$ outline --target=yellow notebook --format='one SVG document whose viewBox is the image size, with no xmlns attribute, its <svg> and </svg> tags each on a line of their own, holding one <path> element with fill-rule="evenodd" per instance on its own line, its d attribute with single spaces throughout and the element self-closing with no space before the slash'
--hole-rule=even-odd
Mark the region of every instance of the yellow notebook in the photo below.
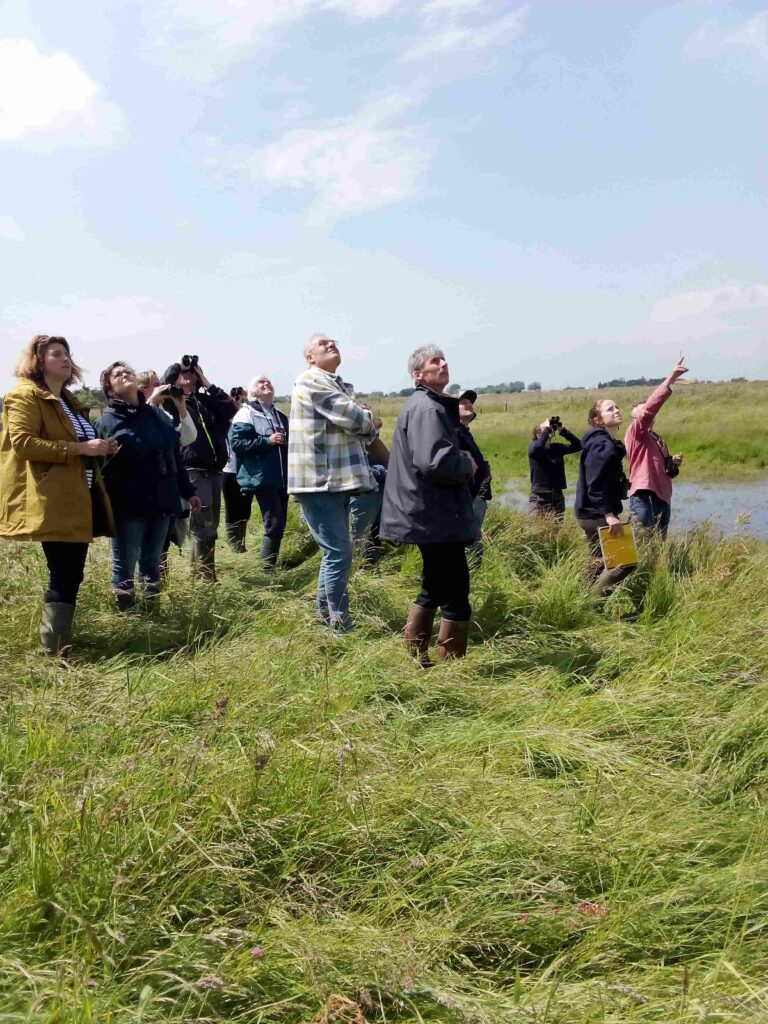
<svg viewBox="0 0 768 1024">
<path fill-rule="evenodd" d="M 623 524 L 622 534 L 618 536 L 611 536 L 609 526 L 601 527 L 598 531 L 605 568 L 609 569 L 638 564 L 638 554 L 634 532 L 631 525 Z"/>
</svg>

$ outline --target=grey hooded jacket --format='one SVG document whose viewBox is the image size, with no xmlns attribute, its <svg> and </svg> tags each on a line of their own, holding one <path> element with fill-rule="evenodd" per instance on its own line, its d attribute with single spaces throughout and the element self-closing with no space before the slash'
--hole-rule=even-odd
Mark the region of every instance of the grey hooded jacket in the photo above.
<svg viewBox="0 0 768 1024">
<path fill-rule="evenodd" d="M 479 539 L 479 530 L 475 522 L 469 486 L 472 476 L 471 463 L 458 446 L 459 408 L 457 398 L 438 394 L 419 384 L 401 409 L 395 429 L 385 487 L 379 533 L 381 538 L 398 543 L 426 544 L 454 542 L 471 543 Z"/>
</svg>

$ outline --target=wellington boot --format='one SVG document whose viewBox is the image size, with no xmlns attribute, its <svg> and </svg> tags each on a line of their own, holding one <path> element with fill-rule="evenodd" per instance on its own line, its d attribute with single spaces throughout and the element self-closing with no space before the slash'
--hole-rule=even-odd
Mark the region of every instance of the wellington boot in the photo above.
<svg viewBox="0 0 768 1024">
<path fill-rule="evenodd" d="M 246 553 L 245 538 L 248 524 L 246 519 L 233 523 L 227 524 L 225 528 L 227 542 L 232 550 L 236 553 Z"/>
<path fill-rule="evenodd" d="M 136 600 L 134 591 L 125 590 L 114 592 L 116 604 L 118 612 L 123 613 L 134 612 L 136 605 Z"/>
<path fill-rule="evenodd" d="M 260 552 L 261 559 L 265 569 L 272 571 L 276 569 L 277 565 L 277 561 L 281 544 L 281 539 L 270 538 L 266 536 L 262 538 Z"/>
<path fill-rule="evenodd" d="M 439 661 L 444 661 L 451 658 L 460 658 L 466 655 L 467 644 L 470 622 L 466 621 L 454 621 L 441 618 L 437 645 Z"/>
<path fill-rule="evenodd" d="M 215 557 L 215 542 L 203 544 L 199 539 L 193 536 L 191 543 L 191 560 L 193 573 L 201 579 L 211 582 L 216 582 Z"/>
<path fill-rule="evenodd" d="M 405 645 L 410 654 L 414 657 L 422 668 L 432 667 L 434 663 L 429 659 L 428 653 L 436 611 L 432 609 L 428 609 L 414 603 L 409 606 L 409 612 L 404 632 Z"/>
<path fill-rule="evenodd" d="M 71 649 L 71 637 L 72 625 L 75 613 L 75 605 L 57 602 L 50 602 L 43 605 L 40 628 L 41 647 L 43 655 L 52 656 L 67 657 Z"/>
</svg>

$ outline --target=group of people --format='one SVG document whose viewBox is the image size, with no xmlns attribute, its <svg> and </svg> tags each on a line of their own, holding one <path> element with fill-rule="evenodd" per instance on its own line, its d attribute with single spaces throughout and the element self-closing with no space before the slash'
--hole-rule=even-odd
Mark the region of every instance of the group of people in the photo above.
<svg viewBox="0 0 768 1024">
<path fill-rule="evenodd" d="M 101 372 L 100 383 L 107 405 L 95 424 L 70 388 L 83 378 L 65 338 L 38 334 L 23 351 L 16 366 L 17 385 L 5 396 L 0 454 L 0 538 L 41 542 L 49 573 L 40 626 L 42 652 L 58 656 L 69 651 L 74 615 L 90 542 L 97 536 L 112 537 L 112 587 L 119 612 L 128 613 L 137 606 L 136 569 L 142 599 L 151 603 L 160 593 L 171 543 L 183 544 L 188 526 L 193 571 L 204 581 L 216 580 L 215 552 L 223 499 L 226 537 L 234 551 L 242 552 L 255 496 L 264 523 L 260 556 L 268 572 L 276 567 L 287 520 L 289 494 L 299 503 L 301 517 L 322 552 L 315 607 L 319 623 L 338 633 L 352 630 L 348 586 L 356 547 L 365 562 L 376 561 L 382 541 L 418 546 L 422 559 L 421 589 L 408 610 L 405 645 L 423 668 L 431 665 L 429 650 L 438 609 L 437 657 L 441 660 L 465 655 L 470 625 L 470 567 L 482 558 L 481 528 L 491 493 L 491 470 L 470 430 L 477 395 L 472 391 L 451 391 L 445 354 L 435 345 L 420 346 L 407 361 L 415 389 L 400 410 L 390 451 L 379 436 L 382 424 L 338 372 L 342 356 L 336 340 L 316 333 L 304 348 L 306 367 L 294 382 L 289 418 L 274 405 L 275 389 L 266 373 L 228 392 L 210 382 L 195 355 L 184 355 L 160 375 L 115 360 Z M 610 398 L 596 402 L 589 414 L 590 427 L 581 442 L 554 417 L 537 427 L 530 447 L 532 512 L 563 518 L 564 456 L 581 451 L 575 513 L 594 554 L 599 554 L 598 529 L 623 530 L 619 517 L 628 486 L 622 466 L 625 455 L 640 468 L 632 486 L 631 506 L 640 523 L 667 531 L 672 477 L 680 464 L 653 430 L 653 419 L 684 369 L 683 362 L 634 414 L 625 446 L 616 438 L 622 416 Z M 606 593 L 624 574 L 597 564 L 595 590 Z M 559 432 L 569 443 L 552 443 Z"/>
<path fill-rule="evenodd" d="M 562 521 L 566 509 L 563 491 L 566 487 L 564 460 L 568 454 L 580 453 L 579 474 L 574 509 L 575 516 L 586 537 L 594 574 L 593 593 L 605 596 L 636 567 L 632 563 L 612 568 L 604 564 L 600 540 L 602 529 L 612 536 L 621 535 L 626 527 L 620 520 L 624 502 L 628 497 L 632 522 L 644 533 L 657 533 L 662 539 L 666 538 L 671 516 L 672 480 L 679 474 L 683 453 L 671 454 L 664 440 L 654 429 L 656 415 L 671 395 L 673 385 L 687 372 L 682 355 L 674 368 L 645 401 L 634 406 L 623 444 L 617 435 L 622 421 L 621 410 L 611 398 L 596 401 L 588 413 L 589 429 L 580 440 L 563 426 L 559 417 L 552 417 L 533 429 L 533 440 L 528 449 L 531 479 L 530 511 L 537 515 L 550 515 Z M 565 444 L 552 444 L 557 432 L 567 440 Z M 624 470 L 626 458 L 628 475 Z"/>
</svg>

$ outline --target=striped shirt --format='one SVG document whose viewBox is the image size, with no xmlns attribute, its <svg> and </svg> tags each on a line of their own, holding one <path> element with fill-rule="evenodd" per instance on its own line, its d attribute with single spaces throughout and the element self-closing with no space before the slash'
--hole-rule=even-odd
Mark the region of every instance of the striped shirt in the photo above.
<svg viewBox="0 0 768 1024">
<path fill-rule="evenodd" d="M 88 419 L 81 414 L 72 410 L 60 395 L 59 400 L 63 408 L 74 428 L 79 442 L 83 442 L 96 439 L 96 431 Z M 89 489 L 92 487 L 94 473 L 92 469 L 88 468 L 88 464 L 86 461 L 86 476 Z"/>
</svg>

